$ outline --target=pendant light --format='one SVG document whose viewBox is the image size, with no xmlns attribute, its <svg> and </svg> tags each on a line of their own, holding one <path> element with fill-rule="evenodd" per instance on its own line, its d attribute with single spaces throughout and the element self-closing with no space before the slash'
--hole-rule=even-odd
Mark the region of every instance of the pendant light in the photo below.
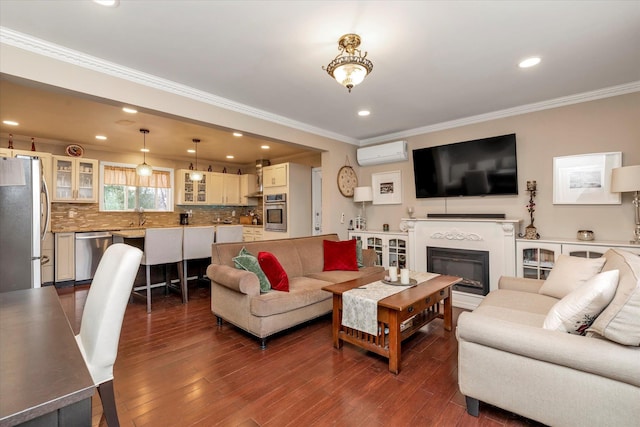
<svg viewBox="0 0 640 427">
<path fill-rule="evenodd" d="M 194 139 L 196 138 L 192 139 L 192 140 L 195 146 L 195 169 L 193 170 L 189 173 L 189 177 L 191 181 L 201 181 L 203 178 L 203 173 L 199 171 L 198 171 L 197 150 L 198 143 L 200 142 L 200 139 Z"/>
<path fill-rule="evenodd" d="M 325 71 L 339 83 L 347 88 L 350 94 L 353 87 L 361 83 L 364 79 L 373 70 L 373 63 L 366 58 L 367 52 L 363 54 L 358 48 L 361 42 L 360 37 L 356 34 L 345 34 L 338 40 L 338 49 L 340 52 L 326 67 L 322 67 Z"/>
<path fill-rule="evenodd" d="M 138 165 L 136 168 L 136 173 L 140 176 L 151 176 L 153 171 L 152 167 L 146 163 L 146 152 L 148 151 L 146 148 L 146 135 L 150 131 L 147 129 L 142 129 L 138 130 L 143 134 L 143 149 L 140 151 L 143 151 L 143 163 Z"/>
</svg>

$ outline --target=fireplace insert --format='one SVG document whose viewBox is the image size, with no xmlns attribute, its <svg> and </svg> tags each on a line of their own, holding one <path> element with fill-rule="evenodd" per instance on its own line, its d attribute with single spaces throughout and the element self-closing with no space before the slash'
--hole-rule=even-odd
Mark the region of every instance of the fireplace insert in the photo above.
<svg viewBox="0 0 640 427">
<path fill-rule="evenodd" d="M 487 295 L 489 291 L 489 251 L 483 251 L 436 247 L 426 247 L 427 265 L 427 271 L 435 273 L 461 277 L 462 281 L 452 287 L 453 289 L 462 292 L 480 295 Z"/>
</svg>

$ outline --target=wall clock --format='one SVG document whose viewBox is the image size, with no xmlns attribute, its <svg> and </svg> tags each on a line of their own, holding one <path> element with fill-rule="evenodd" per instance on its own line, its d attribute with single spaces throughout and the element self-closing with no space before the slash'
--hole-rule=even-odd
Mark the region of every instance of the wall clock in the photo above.
<svg viewBox="0 0 640 427">
<path fill-rule="evenodd" d="M 338 173 L 337 180 L 338 187 L 342 195 L 346 197 L 353 197 L 354 193 L 354 188 L 357 187 L 358 183 L 357 177 L 355 172 L 351 166 L 347 165 L 341 167 Z"/>
</svg>

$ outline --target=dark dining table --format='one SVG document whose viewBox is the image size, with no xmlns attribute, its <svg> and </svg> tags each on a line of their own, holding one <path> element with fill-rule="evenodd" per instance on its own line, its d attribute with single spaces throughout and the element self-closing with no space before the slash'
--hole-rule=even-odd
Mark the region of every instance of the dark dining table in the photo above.
<svg viewBox="0 0 640 427">
<path fill-rule="evenodd" d="M 21 425 L 28 422 L 28 426 L 91 426 L 91 398 L 96 390 L 54 286 L 0 293 L 0 427 Z"/>
</svg>

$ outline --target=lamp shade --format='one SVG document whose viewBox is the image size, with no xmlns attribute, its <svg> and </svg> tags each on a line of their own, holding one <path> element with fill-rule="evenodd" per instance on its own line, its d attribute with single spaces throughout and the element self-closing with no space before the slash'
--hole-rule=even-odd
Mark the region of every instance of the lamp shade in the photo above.
<svg viewBox="0 0 640 427">
<path fill-rule="evenodd" d="M 373 199 L 373 192 L 372 187 L 358 187 L 354 188 L 354 202 L 365 202 L 372 201 Z"/>
<path fill-rule="evenodd" d="M 630 166 L 620 167 L 612 169 L 611 186 L 611 192 L 627 192 L 640 191 L 640 165 L 636 165 L 634 166 Z"/>
</svg>

